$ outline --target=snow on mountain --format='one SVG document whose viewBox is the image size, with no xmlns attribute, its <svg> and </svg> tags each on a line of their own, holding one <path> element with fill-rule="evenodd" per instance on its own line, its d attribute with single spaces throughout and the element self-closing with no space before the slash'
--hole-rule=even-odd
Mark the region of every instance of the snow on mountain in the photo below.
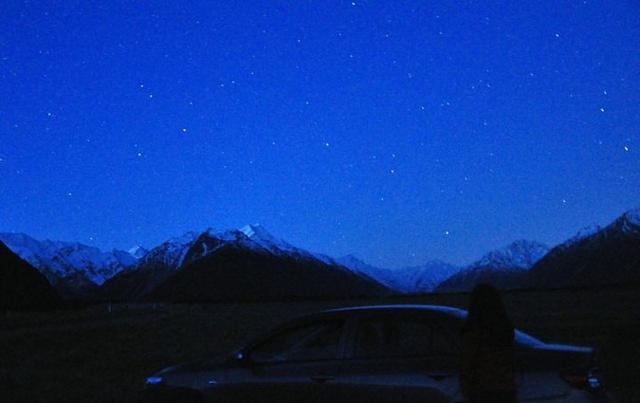
<svg viewBox="0 0 640 403">
<path fill-rule="evenodd" d="M 148 252 L 140 259 L 139 266 L 159 263 L 165 266 L 170 267 L 177 268 L 181 266 L 185 257 L 191 246 L 198 236 L 197 232 L 188 232 L 180 236 L 172 238 L 164 242 L 160 245 L 152 249 Z"/>
<path fill-rule="evenodd" d="M 45 240 L 40 241 L 21 233 L 0 233 L 0 238 L 11 250 L 40 271 L 53 283 L 67 278 L 77 280 L 78 276 L 96 285 L 100 285 L 124 269 L 133 265 L 137 262 L 136 258 L 126 252 L 115 250 L 108 252 L 103 252 L 97 248 L 74 242 L 65 242 Z"/>
<path fill-rule="evenodd" d="M 248 225 L 239 229 L 219 230 L 210 228 L 200 232 L 189 232 L 180 237 L 170 239 L 147 253 L 141 261 L 140 265 L 143 266 L 151 264 L 162 263 L 163 267 L 179 268 L 196 261 L 213 253 L 222 247 L 231 245 L 264 253 L 268 253 L 279 256 L 286 256 L 298 258 L 316 259 L 329 264 L 336 264 L 332 259 L 322 255 L 314 254 L 293 246 L 287 242 L 272 235 L 263 227 L 259 225 Z"/>
<path fill-rule="evenodd" d="M 629 233 L 640 234 L 640 208 L 636 208 L 625 213 L 621 218 L 623 223 L 622 228 L 623 232 Z"/>
<path fill-rule="evenodd" d="M 328 257 L 307 252 L 273 236 L 261 226 L 253 225 L 224 231 L 209 229 L 198 233 L 192 232 L 165 242 L 147 253 L 134 268 L 123 272 L 107 282 L 102 291 L 111 298 L 118 299 L 139 298 L 152 295 L 159 298 L 172 298 L 180 295 L 185 298 L 201 298 L 218 299 L 230 292 L 240 297 L 242 293 L 237 287 L 256 287 L 256 295 L 327 295 L 356 293 L 385 292 L 389 290 L 367 276 L 354 273 Z M 246 271 L 248 278 L 239 283 L 238 270 Z M 340 284 L 335 284 L 334 291 L 327 283 L 331 279 L 340 279 Z M 306 281 L 308 290 L 304 291 Z M 350 292 L 348 287 L 354 287 Z"/>
<path fill-rule="evenodd" d="M 129 254 L 137 259 L 140 259 L 150 251 L 139 245 L 136 245 L 127 251 Z"/>
<path fill-rule="evenodd" d="M 423 265 L 414 267 L 406 267 L 397 269 L 381 268 L 370 265 L 353 255 L 348 255 L 335 260 L 339 263 L 355 272 L 366 275 L 388 287 L 399 292 L 406 293 L 422 293 L 432 291 L 438 284 L 458 271 L 458 267 L 439 260 L 435 260 L 428 262 Z"/>
<path fill-rule="evenodd" d="M 196 236 L 192 242 L 185 246 L 185 252 L 183 257 L 179 263 L 175 267 L 176 269 L 190 264 L 198 260 L 206 257 L 214 253 L 224 246 L 229 245 L 234 245 L 238 247 L 254 250 L 266 251 L 262 247 L 248 238 L 245 234 L 238 230 L 233 230 L 217 231 L 212 229 L 208 229 Z"/>
<path fill-rule="evenodd" d="M 350 254 L 334 260 L 335 263 L 345 267 L 358 274 L 364 275 L 374 279 L 384 285 L 397 291 L 401 291 L 395 281 L 396 275 L 392 270 L 373 266 L 365 262 L 354 255 Z"/>
<path fill-rule="evenodd" d="M 574 244 L 579 242 L 584 239 L 589 237 L 601 231 L 602 227 L 598 225 L 591 225 L 580 230 L 572 237 L 566 241 L 560 246 L 567 247 Z"/>
<path fill-rule="evenodd" d="M 335 259 L 325 255 L 311 252 L 298 248 L 281 239 L 275 237 L 259 224 L 252 225 L 247 225 L 238 230 L 246 235 L 249 239 L 253 241 L 263 248 L 274 254 L 283 254 L 300 258 L 310 258 L 319 260 L 326 264 L 333 265 L 338 264 Z"/>
<path fill-rule="evenodd" d="M 404 292 L 412 293 L 431 292 L 442 282 L 453 275 L 459 272 L 461 268 L 439 260 L 432 260 L 420 266 L 403 268 L 397 271 L 406 275 L 402 278 L 406 279 L 403 283 Z"/>
<path fill-rule="evenodd" d="M 599 225 L 592 225 L 584 228 L 579 231 L 572 237 L 557 246 L 560 248 L 566 249 L 588 238 L 590 238 L 602 232 L 613 231 L 620 231 L 623 233 L 640 234 L 640 207 L 626 212 L 612 223 L 604 227 Z"/>
<path fill-rule="evenodd" d="M 631 284 L 640 282 L 640 271 L 638 270 L 640 261 L 640 208 L 627 211 L 608 225 L 585 236 L 580 234 L 559 245 L 550 251 L 530 272 L 530 285 L 536 287 L 557 287 L 598 286 L 606 284 Z"/>
<path fill-rule="evenodd" d="M 538 261 L 544 257 L 548 253 L 549 249 L 546 245 L 532 241 L 518 240 L 503 248 L 490 252 L 471 265 L 470 269 L 481 267 L 490 267 L 494 269 L 517 269 L 526 270 L 532 267 Z"/>
<path fill-rule="evenodd" d="M 640 208 L 636 208 L 629 211 L 625 214 L 625 216 L 630 223 L 637 226 L 640 226 Z"/>
<path fill-rule="evenodd" d="M 448 292 L 469 291 L 478 283 L 487 282 L 504 289 L 521 287 L 529 270 L 549 252 L 549 248 L 545 245 L 534 241 L 518 240 L 502 248 L 488 253 L 478 260 L 440 283 L 435 290 L 439 292 Z"/>
<path fill-rule="evenodd" d="M 283 240 L 276 238 L 272 235 L 260 225 L 256 224 L 257 225 L 247 225 L 239 229 L 239 231 L 246 235 L 248 238 L 257 243 L 266 249 L 276 253 L 283 251 L 292 252 L 296 252 L 299 250 Z"/>
<path fill-rule="evenodd" d="M 336 262 L 348 268 L 361 273 L 371 274 L 379 272 L 386 272 L 390 269 L 384 269 L 373 266 L 366 263 L 362 260 L 352 254 L 350 254 L 336 259 Z"/>
</svg>

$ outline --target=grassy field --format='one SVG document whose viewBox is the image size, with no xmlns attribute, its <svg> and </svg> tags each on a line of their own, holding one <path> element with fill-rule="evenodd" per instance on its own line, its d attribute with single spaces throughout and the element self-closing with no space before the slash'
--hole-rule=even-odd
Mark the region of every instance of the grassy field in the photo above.
<svg viewBox="0 0 640 403">
<path fill-rule="evenodd" d="M 150 304 L 114 305 L 110 313 L 105 305 L 50 313 L 11 313 L 0 320 L 0 402 L 108 402 L 125 401 L 141 387 L 145 376 L 165 366 L 198 358 L 204 354 L 228 351 L 288 318 L 330 307 L 371 303 L 427 303 L 466 307 L 468 295 L 454 294 L 372 300 L 190 305 L 156 305 Z M 635 287 L 594 290 L 517 291 L 504 293 L 505 302 L 517 327 L 547 341 L 597 346 L 600 350 L 605 381 L 609 388 L 621 402 L 640 402 L 640 289 Z"/>
</svg>

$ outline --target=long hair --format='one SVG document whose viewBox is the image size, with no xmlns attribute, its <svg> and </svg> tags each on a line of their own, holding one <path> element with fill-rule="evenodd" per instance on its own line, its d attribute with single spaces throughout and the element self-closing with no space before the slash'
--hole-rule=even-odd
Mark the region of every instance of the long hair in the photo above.
<svg viewBox="0 0 640 403">
<path fill-rule="evenodd" d="M 509 344 L 513 343 L 514 333 L 514 327 L 506 312 L 505 306 L 497 289 L 489 284 L 477 284 L 472 291 L 467 318 L 462 330 L 463 332 L 481 331 L 490 335 L 490 340 L 498 344 Z"/>
</svg>

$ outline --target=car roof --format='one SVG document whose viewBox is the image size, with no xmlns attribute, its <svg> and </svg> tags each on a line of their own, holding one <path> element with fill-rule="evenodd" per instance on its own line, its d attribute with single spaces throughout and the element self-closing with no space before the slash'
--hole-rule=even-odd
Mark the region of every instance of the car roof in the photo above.
<svg viewBox="0 0 640 403">
<path fill-rule="evenodd" d="M 407 312 L 414 311 L 433 312 L 446 314 L 461 320 L 467 318 L 467 311 L 459 308 L 440 305 L 416 304 L 387 304 L 385 305 L 369 305 L 346 307 L 330 309 L 321 312 L 320 315 L 329 315 L 342 314 L 349 315 L 350 313 L 363 312 Z M 531 347 L 539 347 L 547 345 L 540 340 L 532 336 L 517 329 L 514 329 L 516 338 L 519 344 Z"/>
<path fill-rule="evenodd" d="M 396 311 L 400 312 L 403 311 L 429 311 L 433 312 L 444 313 L 461 319 L 467 317 L 467 311 L 462 309 L 453 307 L 438 305 L 408 304 L 387 304 L 385 305 L 368 305 L 347 307 L 335 308 L 323 311 L 323 313 L 338 313 L 361 312 L 365 311 L 368 312 Z"/>
</svg>

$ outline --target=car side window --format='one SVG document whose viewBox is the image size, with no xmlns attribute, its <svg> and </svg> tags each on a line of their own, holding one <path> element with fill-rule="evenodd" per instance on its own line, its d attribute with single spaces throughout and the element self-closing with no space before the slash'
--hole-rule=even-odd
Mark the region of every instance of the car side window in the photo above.
<svg viewBox="0 0 640 403">
<path fill-rule="evenodd" d="M 390 317 L 372 318 L 360 320 L 357 332 L 354 355 L 357 358 L 404 357 L 418 357 L 453 354 L 457 353 L 457 346 L 447 331 L 436 323 L 427 319 L 413 318 L 400 318 L 389 316 Z"/>
<path fill-rule="evenodd" d="M 343 321 L 331 321 L 295 327 L 284 331 L 274 336 L 258 346 L 250 354 L 251 359 L 256 362 L 265 363 L 330 360 L 337 358 L 343 327 Z"/>
</svg>

